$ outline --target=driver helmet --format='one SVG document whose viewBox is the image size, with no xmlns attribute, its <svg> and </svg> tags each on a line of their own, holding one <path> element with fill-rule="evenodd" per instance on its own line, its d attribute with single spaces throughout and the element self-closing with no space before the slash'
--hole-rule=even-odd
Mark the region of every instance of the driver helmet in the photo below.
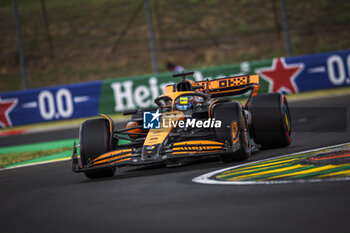
<svg viewBox="0 0 350 233">
<path fill-rule="evenodd" d="M 191 109 L 196 105 L 194 96 L 180 96 L 175 102 L 175 108 L 178 110 L 183 111 Z"/>
</svg>

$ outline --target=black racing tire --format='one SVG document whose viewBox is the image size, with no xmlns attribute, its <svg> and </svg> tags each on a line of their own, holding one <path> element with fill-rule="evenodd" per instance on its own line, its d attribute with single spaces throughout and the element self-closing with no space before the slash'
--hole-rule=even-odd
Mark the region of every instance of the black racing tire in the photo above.
<svg viewBox="0 0 350 233">
<path fill-rule="evenodd" d="M 228 102 L 224 103 L 220 103 L 214 106 L 213 111 L 213 115 L 216 120 L 220 120 L 222 124 L 220 128 L 214 128 L 215 135 L 217 140 L 224 143 L 228 143 L 231 147 L 233 151 L 221 155 L 221 159 L 224 163 L 228 163 L 237 162 L 243 161 L 249 158 L 251 154 L 249 147 L 249 131 L 243 115 L 243 109 L 241 104 L 237 102 Z M 234 145 L 234 142 L 232 126 L 234 121 L 236 121 L 238 130 L 239 138 L 238 137 L 239 143 Z M 237 147 L 237 144 L 239 148 L 234 152 L 233 146 Z"/>
<path fill-rule="evenodd" d="M 86 121 L 82 123 L 79 134 L 80 148 L 80 153 L 81 161 L 84 168 L 88 163 L 90 161 L 94 159 L 100 155 L 107 152 L 111 150 L 112 139 L 109 132 L 109 122 L 105 119 L 91 119 Z M 109 168 L 103 168 L 84 172 L 87 178 L 93 179 L 97 178 L 110 177 L 114 175 L 116 169 L 114 166 Z"/>
<path fill-rule="evenodd" d="M 279 148 L 288 146 L 292 141 L 291 137 L 292 127 L 291 117 L 286 97 L 280 93 L 268 93 L 252 97 L 249 106 L 249 110 L 252 116 L 252 126 L 251 128 L 254 141 L 262 146 L 262 149 Z"/>
</svg>

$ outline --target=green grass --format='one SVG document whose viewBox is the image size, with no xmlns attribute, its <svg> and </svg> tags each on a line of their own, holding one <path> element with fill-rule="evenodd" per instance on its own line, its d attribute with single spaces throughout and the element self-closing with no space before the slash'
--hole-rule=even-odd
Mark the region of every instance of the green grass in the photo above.
<svg viewBox="0 0 350 233">
<path fill-rule="evenodd" d="M 70 154 L 72 150 L 73 149 L 69 147 L 66 147 L 62 148 L 49 150 L 33 151 L 29 151 L 13 153 L 0 153 L 0 168 L 3 168 L 8 166 L 14 164 L 34 159 L 53 154 L 56 154 L 62 152 L 67 152 L 67 154 Z"/>
<path fill-rule="evenodd" d="M 77 137 L 72 139 L 68 139 L 56 141 L 52 141 L 23 145 L 16 146 L 12 146 L 0 148 L 0 168 L 14 167 L 17 166 L 29 164 L 34 164 L 43 162 L 54 161 L 58 159 L 64 159 L 69 158 L 72 154 L 74 141 L 78 143 Z M 118 141 L 120 145 L 125 144 L 131 142 L 127 140 L 122 139 Z"/>
<path fill-rule="evenodd" d="M 66 155 L 70 156 L 73 148 L 73 142 L 79 139 L 66 139 L 64 140 L 53 141 L 21 145 L 5 147 L 0 148 L 0 167 L 3 168 L 12 165 L 25 162 L 25 161 L 36 160 L 41 161 L 46 159 L 40 159 L 49 156 L 48 161 L 56 157 L 61 153 L 68 154 Z"/>
</svg>

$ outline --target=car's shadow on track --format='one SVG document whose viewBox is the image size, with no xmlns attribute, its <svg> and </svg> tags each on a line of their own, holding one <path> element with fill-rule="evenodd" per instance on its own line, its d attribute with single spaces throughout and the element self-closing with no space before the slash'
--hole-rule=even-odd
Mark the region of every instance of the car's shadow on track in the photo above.
<svg viewBox="0 0 350 233">
<path fill-rule="evenodd" d="M 257 161 L 264 159 L 271 158 L 285 154 L 296 152 L 301 150 L 297 144 L 286 148 L 281 148 L 266 150 L 259 150 L 253 153 L 253 155 L 248 159 L 242 162 L 224 163 L 218 158 L 213 157 L 194 160 L 182 165 L 169 167 L 164 164 L 159 164 L 145 165 L 133 167 L 125 167 L 117 168 L 116 174 L 112 177 L 105 178 L 91 179 L 86 178 L 82 173 L 80 183 L 99 182 L 103 181 L 118 180 L 136 178 L 140 178 L 164 174 L 173 174 L 190 171 L 194 171 L 192 179 L 193 178 L 204 173 L 234 166 L 244 163 L 247 163 Z"/>
<path fill-rule="evenodd" d="M 98 182 L 105 181 L 126 179 L 133 178 L 139 178 L 157 175 L 164 174 L 172 174 L 190 171 L 202 170 L 204 171 L 199 173 L 195 175 L 200 175 L 203 173 L 225 168 L 238 165 L 244 163 L 252 162 L 258 160 L 264 159 L 267 157 L 271 157 L 271 155 L 266 155 L 266 151 L 259 151 L 261 150 L 255 152 L 249 159 L 242 162 L 225 163 L 220 160 L 222 159 L 215 157 L 209 158 L 205 158 L 191 161 L 182 165 L 170 167 L 164 164 L 159 164 L 145 165 L 133 167 L 124 167 L 118 168 L 114 176 L 105 178 L 91 179 L 86 178 L 83 174 L 81 174 L 83 179 L 78 183 Z M 269 151 L 276 156 L 278 155 L 281 149 L 273 149 Z"/>
<path fill-rule="evenodd" d="M 143 177 L 164 174 L 178 173 L 182 172 L 199 170 L 212 169 L 219 169 L 230 166 L 237 165 L 240 163 L 234 163 L 226 164 L 222 162 L 219 158 L 208 158 L 194 161 L 193 161 L 183 165 L 168 167 L 163 164 L 149 165 L 136 167 L 131 167 L 117 168 L 116 174 L 112 177 L 96 179 L 90 180 L 86 178 L 86 180 L 83 180 L 79 183 L 95 182 L 99 182 L 109 180 L 113 180 L 133 178 Z"/>
</svg>

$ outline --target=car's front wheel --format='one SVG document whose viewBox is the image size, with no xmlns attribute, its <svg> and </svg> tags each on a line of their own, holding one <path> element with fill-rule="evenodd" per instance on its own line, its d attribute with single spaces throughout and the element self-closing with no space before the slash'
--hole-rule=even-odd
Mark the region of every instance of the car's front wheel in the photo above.
<svg viewBox="0 0 350 233">
<path fill-rule="evenodd" d="M 112 139 L 109 132 L 109 122 L 105 119 L 93 119 L 84 121 L 80 128 L 79 138 L 80 144 L 80 156 L 83 167 L 84 167 L 97 157 L 111 150 L 112 144 Z M 114 175 L 116 169 L 114 166 L 109 168 L 103 168 L 84 172 L 87 178 L 93 179 L 97 178 L 110 177 Z"/>
</svg>

